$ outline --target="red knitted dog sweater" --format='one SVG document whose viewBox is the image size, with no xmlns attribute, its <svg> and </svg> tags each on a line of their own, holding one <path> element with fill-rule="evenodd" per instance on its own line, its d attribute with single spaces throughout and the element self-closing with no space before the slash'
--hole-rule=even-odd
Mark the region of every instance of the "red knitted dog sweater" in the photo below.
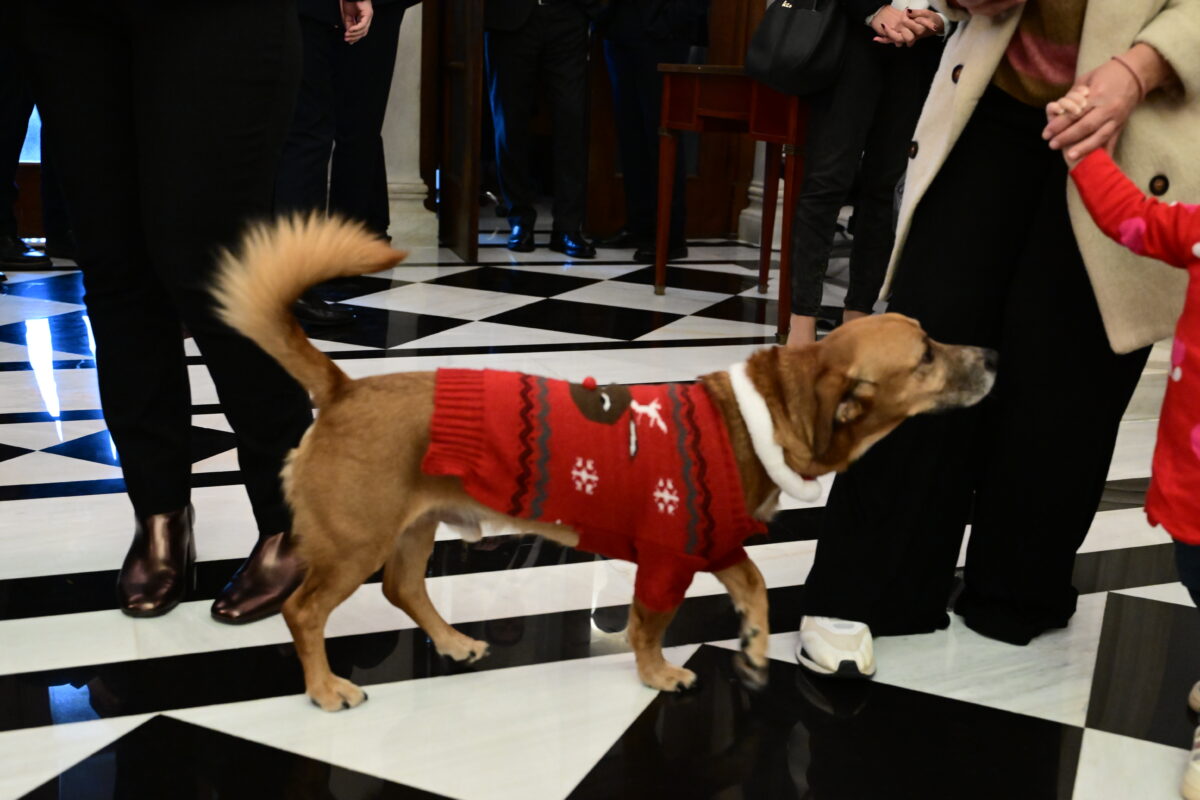
<svg viewBox="0 0 1200 800">
<path fill-rule="evenodd" d="M 487 507 L 513 517 L 568 525 L 580 534 L 579 549 L 638 564 L 634 595 L 652 611 L 675 609 L 697 571 L 718 572 L 747 558 L 741 542 L 766 528 L 746 510 L 740 477 L 723 419 L 702 384 L 678 384 L 596 387 L 594 381 L 577 384 L 517 373 L 488 370 L 441 369 L 437 373 L 431 442 L 421 467 L 427 474 L 459 477 L 469 495 Z"/>
</svg>

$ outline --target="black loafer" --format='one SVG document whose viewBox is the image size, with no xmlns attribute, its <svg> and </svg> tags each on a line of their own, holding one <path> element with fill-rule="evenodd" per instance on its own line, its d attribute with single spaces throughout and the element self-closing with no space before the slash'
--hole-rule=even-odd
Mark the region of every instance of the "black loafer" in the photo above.
<svg viewBox="0 0 1200 800">
<path fill-rule="evenodd" d="M 639 249 L 653 246 L 653 236 L 635 233 L 623 228 L 616 233 L 608 237 L 594 240 L 594 245 L 601 248 L 622 249 Z"/>
<path fill-rule="evenodd" d="M 595 258 L 596 252 L 594 245 L 586 240 L 580 232 L 555 232 L 551 234 L 550 249 L 564 254 L 572 258 L 587 259 Z"/>
<path fill-rule="evenodd" d="M 637 249 L 633 257 L 633 262 L 652 264 L 656 262 L 656 248 L 652 246 Z M 688 249 L 685 245 L 680 244 L 669 246 L 667 254 L 667 261 L 673 261 L 685 259 L 688 255 Z"/>
<path fill-rule="evenodd" d="M 30 247 L 21 239 L 13 236 L 0 236 L 0 266 L 18 269 L 42 268 L 52 266 L 52 261 L 45 253 L 40 250 Z"/>
<path fill-rule="evenodd" d="M 519 252 L 533 252 L 535 249 L 534 233 L 532 225 L 517 224 L 513 225 L 506 246 L 510 251 Z"/>
<path fill-rule="evenodd" d="M 349 309 L 328 302 L 309 292 L 305 292 L 293 305 L 293 312 L 298 320 L 302 323 L 319 327 L 334 327 L 348 324 L 354 321 L 354 315 Z"/>
</svg>

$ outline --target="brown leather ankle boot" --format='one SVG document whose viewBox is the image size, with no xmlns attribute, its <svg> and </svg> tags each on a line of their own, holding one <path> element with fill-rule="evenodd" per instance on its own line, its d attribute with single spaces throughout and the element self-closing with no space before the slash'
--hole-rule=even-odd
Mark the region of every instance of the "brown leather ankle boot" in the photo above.
<svg viewBox="0 0 1200 800">
<path fill-rule="evenodd" d="M 285 532 L 259 540 L 249 557 L 237 571 L 213 603 L 211 614 L 218 621 L 230 624 L 245 624 L 271 616 L 280 611 L 284 602 L 303 580 L 304 568 L 292 542 L 290 534 Z"/>
<path fill-rule="evenodd" d="M 167 613 L 182 601 L 188 589 L 194 586 L 196 553 L 193 533 L 194 511 L 190 504 L 179 510 L 138 519 L 134 537 L 118 577 L 117 592 L 119 607 L 125 614 L 135 617 L 153 617 Z"/>
</svg>

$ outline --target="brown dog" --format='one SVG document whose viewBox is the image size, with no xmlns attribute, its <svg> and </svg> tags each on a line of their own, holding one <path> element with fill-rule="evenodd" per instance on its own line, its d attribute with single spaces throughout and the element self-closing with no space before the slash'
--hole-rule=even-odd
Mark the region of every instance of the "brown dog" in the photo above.
<svg viewBox="0 0 1200 800">
<path fill-rule="evenodd" d="M 544 519 L 518 519 L 476 501 L 458 478 L 425 474 L 421 462 L 430 446 L 436 381 L 434 373 L 401 373 L 352 380 L 309 342 L 288 309 L 304 289 L 323 280 L 383 270 L 405 257 L 355 224 L 315 218 L 286 221 L 252 231 L 238 255 L 227 255 L 215 293 L 227 321 L 277 359 L 311 394 L 320 414 L 290 458 L 283 477 L 308 575 L 283 609 L 304 669 L 308 696 L 325 711 L 358 706 L 367 697 L 357 686 L 331 673 L 325 653 L 324 628 L 329 614 L 383 564 L 385 596 L 423 628 L 440 654 L 471 663 L 487 654 L 487 645 L 455 630 L 433 609 L 423 579 L 439 521 L 477 530 L 485 524 L 544 536 L 569 547 L 580 543 L 579 531 Z M 987 350 L 934 343 L 913 320 L 889 313 L 846 325 L 805 349 L 767 348 L 732 368 L 699 379 L 727 434 L 746 509 L 764 521 L 772 515 L 782 489 L 801 494 L 813 486 L 800 478 L 844 470 L 871 445 L 913 414 L 970 405 L 986 396 L 994 380 L 994 356 Z M 745 558 L 716 572 L 743 618 L 739 672 L 749 685 L 763 684 L 767 662 L 767 597 L 762 575 Z M 642 682 L 655 689 L 682 690 L 694 684 L 695 674 L 664 661 L 660 642 L 675 609 L 652 609 L 636 598 L 631 607 L 628 634 Z M 618 410 L 585 410 L 590 419 L 619 414 L 633 401 L 622 396 Z"/>
</svg>

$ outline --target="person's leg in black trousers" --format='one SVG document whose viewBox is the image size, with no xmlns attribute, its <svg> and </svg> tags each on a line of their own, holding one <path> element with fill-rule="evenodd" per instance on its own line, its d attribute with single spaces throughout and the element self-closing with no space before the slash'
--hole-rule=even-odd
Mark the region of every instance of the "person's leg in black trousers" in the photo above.
<svg viewBox="0 0 1200 800">
<path fill-rule="evenodd" d="M 532 20 L 533 24 L 540 26 L 543 46 L 543 75 L 552 107 L 554 130 L 553 156 L 554 176 L 553 231 L 558 234 L 578 234 L 582 229 L 587 197 L 588 151 L 587 108 L 587 57 L 589 46 L 589 22 L 582 8 L 574 3 L 557 3 L 535 9 Z"/>
<path fill-rule="evenodd" d="M 827 505 L 815 563 L 806 585 L 805 613 L 867 622 L 876 634 L 920 633 L 948 625 L 946 607 L 961 539 L 971 512 L 977 460 L 973 442 L 982 410 L 994 399 L 989 397 L 979 407 L 910 419 L 868 451 L 852 468 L 835 480 Z M 935 339 L 948 343 L 999 347 L 1008 287 L 1035 217 L 1030 198 L 1039 196 L 1042 141 L 1021 141 L 1022 128 L 1002 114 L 991 113 L 983 101 L 916 210 L 898 268 L 889 309 L 915 317 Z M 1008 366 L 1001 352 L 1000 381 Z M 1005 233 L 997 236 L 1001 219 Z"/>
<path fill-rule="evenodd" d="M 364 222 L 371 231 L 386 237 L 390 220 L 385 157 L 381 133 L 390 92 L 400 29 L 405 9 L 401 2 L 376 4 L 369 34 L 352 46 L 346 46 L 336 78 L 335 105 L 335 144 L 330 172 L 329 209 Z M 405 113 L 416 113 L 418 99 L 414 97 L 408 109 L 400 109 Z"/>
<path fill-rule="evenodd" d="M 625 230 L 635 239 L 639 251 L 634 260 L 642 260 L 648 256 L 652 262 L 657 208 L 658 156 L 662 85 L 658 63 L 686 63 L 689 47 L 687 42 L 647 40 L 629 43 L 609 40 L 605 42 L 605 51 L 613 93 L 614 115 L 624 186 L 626 214 Z M 686 191 L 683 148 L 678 148 L 670 221 L 669 247 L 672 252 L 686 247 L 685 224 Z"/>
<path fill-rule="evenodd" d="M 261 535 L 279 544 L 291 524 L 278 478 L 283 458 L 312 420 L 303 389 L 263 352 L 215 318 L 210 293 L 218 247 L 234 245 L 245 223 L 269 217 L 278 155 L 286 131 L 299 70 L 295 14 L 289 2 L 258 3 L 249 11 L 234 3 L 186 3 L 145 19 L 131 9 L 90 11 L 56 6 L 27 11 L 24 34 L 33 52 L 38 81 L 34 92 L 55 132 L 67 201 L 77 230 L 89 310 L 97 340 L 102 399 L 137 513 L 144 516 L 188 503 L 190 400 L 181 336 L 181 319 L 196 338 L 238 441 L 240 466 Z M 298 566 L 275 572 L 272 577 L 290 583 Z M 287 560 L 276 545 L 274 567 Z M 183 95 L 188 103 L 169 102 Z"/>
<path fill-rule="evenodd" d="M 991 637 L 1022 645 L 1046 629 L 1065 626 L 1075 610 L 1077 593 L 1071 584 L 1075 554 L 1089 530 L 1100 501 L 1121 418 L 1146 363 L 1149 347 L 1123 356 L 1113 354 L 1069 220 L 1065 196 L 1066 170 L 1061 158 L 1050 156 L 1042 166 L 1045 177 L 1040 209 L 1009 289 L 1001 333 L 1002 375 L 976 445 L 987 458 L 982 460 L 965 571 L 965 587 L 955 607 L 970 627 Z M 1033 455 L 1044 450 L 1051 441 L 1054 456 L 1045 460 Z M 1070 408 L 1070 413 L 1053 413 L 1056 407 Z"/>
<path fill-rule="evenodd" d="M 805 147 L 804 176 L 791 221 L 792 229 L 792 320 L 789 344 L 803 344 L 815 341 L 815 320 L 820 310 L 823 286 L 839 212 L 851 189 L 885 86 L 884 57 L 890 55 L 858 30 L 846 33 L 842 69 L 835 84 L 812 98 Z"/>
<path fill-rule="evenodd" d="M 890 309 L 916 317 L 933 337 L 946 342 L 997 347 L 1001 351 L 998 389 L 977 408 L 907 420 L 836 481 L 827 506 L 816 561 L 806 586 L 805 613 L 865 621 L 877 635 L 927 632 L 947 625 L 946 607 L 962 535 L 975 503 L 974 525 L 994 529 L 973 546 L 981 557 L 974 564 L 984 598 L 995 598 L 989 578 L 1005 584 L 1003 602 L 1027 601 L 1011 569 L 1028 559 L 1048 559 L 1054 565 L 1031 581 L 1043 595 L 1060 597 L 1069 590 L 1070 569 L 1061 567 L 1086 532 L 1111 451 L 1110 443 L 1133 385 L 1141 355 L 1119 358 L 1124 379 L 1071 368 L 1068 381 L 1055 377 L 1065 357 L 1053 344 L 1067 342 L 1083 363 L 1095 365 L 1108 346 L 1101 327 L 1078 328 L 1086 312 L 1072 311 L 1061 338 L 1043 339 L 1046 321 L 1068 306 L 1095 309 L 1089 285 L 1074 278 L 1071 270 L 1082 269 L 1065 217 L 1048 217 L 1047 197 L 1062 196 L 1065 177 L 1059 157 L 1043 147 L 1037 110 L 989 92 L 916 211 L 899 267 Z M 1037 459 L 1036 448 L 1057 440 L 1061 418 L 1045 413 L 1047 381 L 1056 387 L 1056 403 L 1074 409 L 1093 403 L 1098 410 L 1085 414 L 1086 435 L 1100 442 L 1075 454 L 1057 447 L 1055 460 Z M 995 439 L 1014 435 L 1021 428 L 1021 457 L 1008 457 Z M 1060 505 L 1052 527 L 1040 525 L 1035 516 L 1048 504 Z M 1032 551 L 1024 556 L 996 555 L 998 548 L 1016 548 L 1017 537 Z M 1031 542 L 1013 528 L 1036 527 L 1043 539 Z M 1038 398 L 1036 414 L 1021 398 Z M 1060 483 L 1068 472 L 1089 476 Z M 963 610 L 972 623 L 969 600 Z M 1003 517 L 1020 508 L 1019 518 Z"/>
<path fill-rule="evenodd" d="M 484 35 L 488 85 L 495 135 L 497 173 L 514 234 L 527 232 L 532 248 L 532 234 L 536 219 L 535 203 L 537 188 L 530 166 L 530 124 L 534 110 L 541 45 L 535 20 L 542 7 L 538 8 L 523 27 L 515 31 L 488 30 Z"/>
<path fill-rule="evenodd" d="M 343 42 L 341 30 L 307 16 L 299 15 L 302 46 L 302 76 L 296 97 L 293 114 L 280 158 L 278 173 L 274 188 L 274 204 L 277 213 L 325 211 L 327 207 L 330 159 L 336 131 L 335 115 L 336 99 L 335 85 L 340 79 L 343 51 L 349 47 Z"/>
<path fill-rule="evenodd" d="M 871 313 L 878 299 L 894 243 L 893 219 L 896 188 L 906 169 L 911 138 L 923 104 L 926 86 L 922 66 L 915 53 L 907 48 L 882 47 L 874 54 L 883 64 L 879 73 L 883 86 L 865 142 L 854 201 L 855 228 L 849 266 L 849 285 L 844 304 L 848 319 Z M 916 47 L 939 46 L 935 41 L 920 42 Z"/>
</svg>

